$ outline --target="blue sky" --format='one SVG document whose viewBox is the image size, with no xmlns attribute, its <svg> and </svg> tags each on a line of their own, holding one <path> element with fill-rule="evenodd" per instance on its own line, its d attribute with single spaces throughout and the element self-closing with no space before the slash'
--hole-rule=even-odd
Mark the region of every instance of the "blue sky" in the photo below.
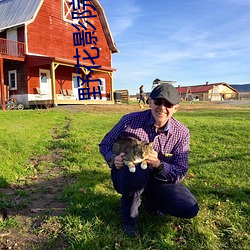
<svg viewBox="0 0 250 250">
<path fill-rule="evenodd" d="M 177 81 L 175 86 L 179 85 L 183 86 L 204 84 L 207 80 L 211 83 L 224 82 L 231 84 L 241 84 L 250 83 L 250 0 L 161 0 L 157 1 L 143 0 L 99 0 L 105 11 L 113 37 L 120 53 L 113 54 L 113 67 L 117 69 L 114 75 L 114 82 L 115 90 L 122 89 L 128 89 L 131 95 L 137 93 L 140 85 L 144 83 L 145 91 L 150 91 L 154 79 Z"/>
</svg>

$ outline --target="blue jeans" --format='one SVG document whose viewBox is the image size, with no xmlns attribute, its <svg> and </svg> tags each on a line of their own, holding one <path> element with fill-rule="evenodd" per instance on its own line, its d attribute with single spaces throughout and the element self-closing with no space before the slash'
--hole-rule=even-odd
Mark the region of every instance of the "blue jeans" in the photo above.
<svg viewBox="0 0 250 250">
<path fill-rule="evenodd" d="M 145 204 L 150 211 L 159 211 L 164 214 L 168 214 L 182 218 L 191 218 L 197 215 L 199 208 L 196 200 L 190 191 L 181 183 L 169 183 L 157 180 L 149 169 L 143 170 L 138 166 L 135 173 L 130 173 L 127 166 L 119 170 L 112 168 L 111 172 L 111 176 L 115 190 L 122 195 L 121 201 L 122 207 L 122 219 L 125 224 L 127 223 L 132 224 L 136 222 L 139 214 L 138 210 L 141 203 L 140 196 L 144 197 Z"/>
</svg>

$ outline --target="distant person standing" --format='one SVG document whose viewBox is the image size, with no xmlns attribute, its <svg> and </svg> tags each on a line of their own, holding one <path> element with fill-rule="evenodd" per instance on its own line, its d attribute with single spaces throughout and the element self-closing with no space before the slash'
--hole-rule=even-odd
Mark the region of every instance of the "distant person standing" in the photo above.
<svg viewBox="0 0 250 250">
<path fill-rule="evenodd" d="M 144 90 L 144 85 L 141 85 L 139 89 L 140 97 L 138 104 L 142 103 L 141 102 L 141 101 L 145 104 Z"/>
</svg>

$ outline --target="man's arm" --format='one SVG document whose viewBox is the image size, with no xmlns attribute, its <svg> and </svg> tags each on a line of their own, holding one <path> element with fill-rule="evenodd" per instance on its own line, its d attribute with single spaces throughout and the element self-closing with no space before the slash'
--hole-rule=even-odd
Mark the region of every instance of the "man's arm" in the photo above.
<svg viewBox="0 0 250 250">
<path fill-rule="evenodd" d="M 152 167 L 155 178 L 164 181 L 171 183 L 174 183 L 181 182 L 184 178 L 188 169 L 188 163 L 189 145 L 190 137 L 189 132 L 185 133 L 175 146 L 172 152 L 172 156 L 169 156 L 173 159 L 172 160 L 168 162 L 164 161 L 164 156 L 159 153 L 156 152 L 150 155 L 151 156 L 147 159 L 147 163 Z"/>
<path fill-rule="evenodd" d="M 113 152 L 112 149 L 112 147 L 115 141 L 120 137 L 121 137 L 124 131 L 126 116 L 125 116 L 121 118 L 121 119 L 105 136 L 99 145 L 99 149 L 104 158 L 107 162 L 110 167 L 111 167 L 114 165 L 114 161 L 116 156 Z"/>
</svg>

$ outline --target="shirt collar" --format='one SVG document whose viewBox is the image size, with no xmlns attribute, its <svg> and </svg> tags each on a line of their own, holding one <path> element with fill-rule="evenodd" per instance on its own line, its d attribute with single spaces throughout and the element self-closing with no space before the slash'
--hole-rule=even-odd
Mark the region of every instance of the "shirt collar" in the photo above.
<svg viewBox="0 0 250 250">
<path fill-rule="evenodd" d="M 154 118 L 150 109 L 150 115 L 148 121 L 148 125 L 150 126 L 154 126 L 155 122 Z M 164 132 L 168 132 L 170 130 L 171 124 L 171 117 L 164 128 Z"/>
</svg>

